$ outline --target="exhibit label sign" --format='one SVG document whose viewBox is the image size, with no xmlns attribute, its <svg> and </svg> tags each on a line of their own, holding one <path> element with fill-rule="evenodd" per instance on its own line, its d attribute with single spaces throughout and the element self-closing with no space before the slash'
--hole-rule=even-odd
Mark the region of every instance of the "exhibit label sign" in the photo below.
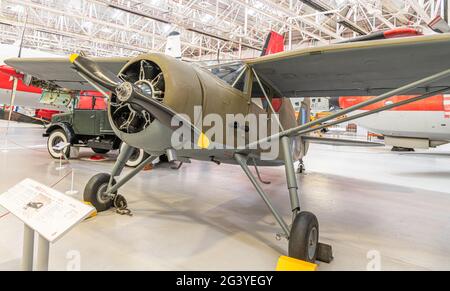
<svg viewBox="0 0 450 291">
<path fill-rule="evenodd" d="M 49 187 L 30 179 L 25 179 L 0 195 L 0 205 L 24 222 L 28 226 L 36 231 L 43 237 L 50 242 L 54 242 L 64 235 L 68 231 L 95 211 L 94 208 Z"/>
</svg>

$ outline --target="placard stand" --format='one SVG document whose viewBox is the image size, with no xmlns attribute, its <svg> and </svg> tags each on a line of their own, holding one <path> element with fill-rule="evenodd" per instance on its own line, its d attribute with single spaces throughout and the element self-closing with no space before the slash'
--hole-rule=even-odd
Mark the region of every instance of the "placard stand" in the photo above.
<svg viewBox="0 0 450 291">
<path fill-rule="evenodd" d="M 33 271 L 34 253 L 34 243 L 35 231 L 31 228 L 24 224 L 24 233 L 23 250 L 22 267 L 22 271 Z M 36 271 L 48 271 L 49 261 L 49 256 L 50 242 L 40 235 L 38 235 L 38 246 L 36 264 Z"/>
<path fill-rule="evenodd" d="M 30 179 L 25 179 L 8 190 L 4 193 L 0 195 L 0 205 L 12 214 L 24 222 L 23 249 L 22 270 L 29 271 L 33 271 L 33 264 L 36 270 L 41 271 L 47 271 L 49 267 L 49 258 L 50 244 L 55 242 L 76 225 L 92 214 L 96 209 L 42 184 Z M 36 256 L 34 256 L 35 233 L 39 234 L 37 241 L 38 246 Z"/>
<path fill-rule="evenodd" d="M 38 244 L 37 263 L 36 270 L 39 271 L 48 271 L 49 259 L 49 255 L 50 243 L 43 236 L 39 235 L 38 238 Z"/>
<path fill-rule="evenodd" d="M 66 166 L 62 166 L 62 154 L 59 159 L 59 167 L 56 168 L 56 170 L 60 171 L 64 169 L 65 167 Z"/>
<path fill-rule="evenodd" d="M 60 151 L 62 154 L 60 155 L 59 162 L 59 167 L 58 167 L 55 169 L 60 171 L 64 169 L 66 167 L 62 165 L 62 161 L 63 157 L 68 163 L 68 159 L 65 154 L 65 149 L 70 146 L 70 143 L 67 143 L 61 142 L 54 146 L 53 145 L 53 149 L 56 151 Z"/>
<path fill-rule="evenodd" d="M 24 271 L 32 271 L 33 267 L 34 242 L 34 230 L 25 224 L 24 223 L 24 227 L 23 248 L 22 269 Z"/>
<path fill-rule="evenodd" d="M 65 194 L 68 195 L 74 195 L 78 193 L 78 191 L 76 190 L 74 190 L 74 170 L 72 167 L 71 174 L 71 186 L 70 190 L 66 191 Z"/>
</svg>

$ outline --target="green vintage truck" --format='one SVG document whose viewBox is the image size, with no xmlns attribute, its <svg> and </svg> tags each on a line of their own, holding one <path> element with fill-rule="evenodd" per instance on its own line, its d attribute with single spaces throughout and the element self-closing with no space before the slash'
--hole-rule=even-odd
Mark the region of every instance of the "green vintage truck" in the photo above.
<svg viewBox="0 0 450 291">
<path fill-rule="evenodd" d="M 105 154 L 112 150 L 120 150 L 121 145 L 121 141 L 114 133 L 110 125 L 107 112 L 107 103 L 106 98 L 95 92 L 86 92 L 72 99 L 71 106 L 68 112 L 53 115 L 50 124 L 43 135 L 44 137 L 48 137 L 47 144 L 48 151 L 53 158 L 59 159 L 63 153 L 68 159 L 70 156 L 70 147 L 87 147 L 92 149 L 94 153 Z M 129 161 L 127 163 L 128 166 L 135 167 L 149 155 L 142 150 L 136 149 Z M 55 149 L 55 146 L 62 143 L 70 143 L 70 146 L 62 150 Z"/>
</svg>

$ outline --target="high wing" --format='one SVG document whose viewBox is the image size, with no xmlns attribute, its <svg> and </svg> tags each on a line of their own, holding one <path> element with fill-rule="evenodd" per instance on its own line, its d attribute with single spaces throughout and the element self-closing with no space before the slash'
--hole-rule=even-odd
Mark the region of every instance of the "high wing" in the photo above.
<svg viewBox="0 0 450 291">
<path fill-rule="evenodd" d="M 73 90 L 96 90 L 91 86 L 73 69 L 73 66 L 68 57 L 65 58 L 13 58 L 5 60 L 5 63 L 10 66 L 23 73 L 31 75 L 36 78 L 57 85 L 62 88 Z M 95 57 L 90 59 L 96 62 L 100 67 L 112 72 L 118 74 L 120 70 L 130 59 L 125 57 L 107 57 L 99 58 Z"/>
<path fill-rule="evenodd" d="M 334 44 L 322 47 L 308 48 L 271 55 L 245 61 L 258 75 L 286 97 L 309 97 L 357 95 L 361 96 L 366 95 L 370 96 L 377 95 L 450 68 L 450 34 L 435 35 L 340 44 Z M 416 89 L 409 93 L 416 94 L 424 93 L 429 89 L 433 90 L 447 87 L 450 83 L 450 78 L 446 78 Z"/>
</svg>

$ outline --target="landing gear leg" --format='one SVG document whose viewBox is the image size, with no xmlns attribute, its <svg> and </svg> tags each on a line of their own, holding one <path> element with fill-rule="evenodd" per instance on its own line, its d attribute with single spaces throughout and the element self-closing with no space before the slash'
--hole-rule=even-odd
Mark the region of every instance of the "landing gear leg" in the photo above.
<svg viewBox="0 0 450 291">
<path fill-rule="evenodd" d="M 300 204 L 298 194 L 297 192 L 298 188 L 297 182 L 297 178 L 295 174 L 294 166 L 290 142 L 290 138 L 284 135 L 281 139 L 281 143 L 282 151 L 284 158 L 285 170 L 287 183 L 292 211 L 294 218 L 300 211 Z"/>
<path fill-rule="evenodd" d="M 284 160 L 286 177 L 293 217 L 293 221 L 289 236 L 289 248 L 288 253 L 290 257 L 310 262 L 314 262 L 318 260 L 326 262 L 331 262 L 332 258 L 332 253 L 331 246 L 319 243 L 319 226 L 317 218 L 313 213 L 300 211 L 300 204 L 298 194 L 298 185 L 293 162 L 290 137 L 284 135 L 281 139 L 281 144 Z"/>
<path fill-rule="evenodd" d="M 235 158 L 238 163 L 246 174 L 258 193 L 266 204 L 276 220 L 279 224 L 284 232 L 284 235 L 287 239 L 289 236 L 289 227 L 274 207 L 269 198 L 262 188 L 257 179 L 250 170 L 247 163 L 248 161 L 248 157 L 241 154 L 235 154 Z"/>
<path fill-rule="evenodd" d="M 238 163 L 246 174 L 258 193 L 266 204 L 276 220 L 282 228 L 284 237 L 289 240 L 289 256 L 295 258 L 306 261 L 313 262 L 317 259 L 326 262 L 330 262 L 332 258 L 331 253 L 331 247 L 318 242 L 318 235 L 319 231 L 317 219 L 312 213 L 306 212 L 300 212 L 300 208 L 298 200 L 296 182 L 289 178 L 289 185 L 291 202 L 294 219 L 291 229 L 274 207 L 269 198 L 262 188 L 257 179 L 249 169 L 248 164 L 248 157 L 241 154 L 235 154 L 235 158 Z M 293 167 L 292 158 L 291 160 L 291 169 L 287 171 L 287 175 L 295 177 L 295 171 Z M 324 254 L 329 255 L 328 257 L 322 255 Z"/>
<path fill-rule="evenodd" d="M 134 148 L 125 143 L 123 143 L 118 157 L 115 163 L 111 172 L 111 177 L 109 183 L 109 188 L 110 186 L 111 188 L 114 177 L 119 176 L 121 173 L 127 162 L 130 158 L 134 152 Z"/>
<path fill-rule="evenodd" d="M 84 200 L 89 202 L 96 208 L 98 212 L 104 211 L 113 206 L 117 208 L 118 213 L 130 215 L 130 211 L 127 208 L 127 203 L 124 197 L 116 193 L 120 188 L 143 169 L 148 164 L 152 162 L 157 156 L 149 156 L 130 172 L 117 182 L 114 177 L 118 177 L 121 173 L 127 162 L 133 152 L 134 148 L 127 145 L 123 146 L 118 158 L 110 174 L 103 173 L 93 176 L 86 185 L 84 192 Z"/>
</svg>

